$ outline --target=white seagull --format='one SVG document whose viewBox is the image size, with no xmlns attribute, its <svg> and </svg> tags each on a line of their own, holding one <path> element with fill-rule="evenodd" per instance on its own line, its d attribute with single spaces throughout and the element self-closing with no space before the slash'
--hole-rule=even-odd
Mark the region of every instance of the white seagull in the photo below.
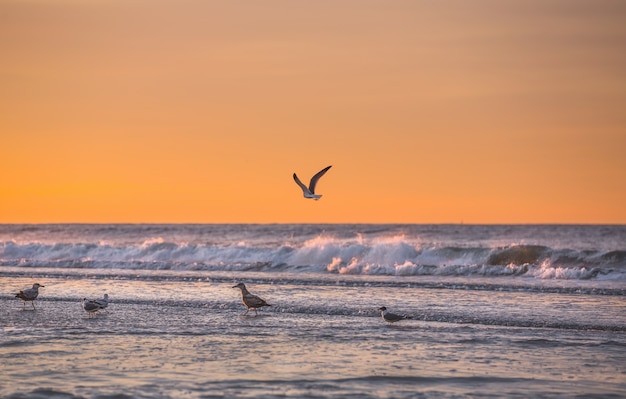
<svg viewBox="0 0 626 399">
<path fill-rule="evenodd" d="M 294 172 L 293 176 L 295 181 L 300 187 L 303 191 L 304 198 L 318 200 L 323 196 L 321 195 L 315 194 L 315 188 L 318 181 L 332 166 L 331 165 L 316 173 L 311 179 L 308 187 L 303 184 Z"/>
<path fill-rule="evenodd" d="M 252 309 L 254 310 L 256 315 L 258 315 L 257 310 L 259 308 L 267 306 L 272 306 L 264 300 L 257 296 L 250 293 L 247 289 L 244 283 L 239 283 L 231 288 L 240 288 L 242 295 L 242 302 L 247 309 L 244 315 L 245 315 Z"/>
<path fill-rule="evenodd" d="M 98 300 L 88 300 L 87 298 L 83 298 L 82 301 L 82 306 L 85 311 L 89 313 L 89 318 L 92 318 L 98 311 L 103 309 L 103 307 L 96 301 Z"/>
<path fill-rule="evenodd" d="M 383 320 L 389 323 L 393 323 L 401 320 L 408 319 L 412 319 L 412 317 L 404 315 L 399 315 L 392 313 L 389 312 L 386 307 L 384 307 L 384 306 L 377 309 L 381 311 L 381 315 Z"/>
<path fill-rule="evenodd" d="M 41 287 L 45 287 L 45 286 L 35 283 L 32 288 L 27 289 L 19 291 L 14 297 L 19 298 L 24 301 L 23 302 L 23 309 L 25 309 L 25 302 L 30 301 L 33 307 L 33 310 L 35 310 L 34 301 L 37 298 L 38 294 L 38 289 Z"/>
</svg>

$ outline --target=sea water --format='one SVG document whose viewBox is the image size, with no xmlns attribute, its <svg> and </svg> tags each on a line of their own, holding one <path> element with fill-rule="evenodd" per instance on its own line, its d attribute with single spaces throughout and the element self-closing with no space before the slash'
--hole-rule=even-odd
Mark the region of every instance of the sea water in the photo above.
<svg viewBox="0 0 626 399">
<path fill-rule="evenodd" d="M 352 398 L 557 397 L 626 397 L 626 226 L 519 225 L 0 225 L 0 396 L 11 398 L 125 398 L 348 397 Z M 246 313 L 239 290 L 232 287 L 240 281 L 273 306 Z M 100 298 L 106 292 L 110 297 L 109 308 L 91 318 L 81 307 L 81 298 Z M 15 293 L 35 283 L 44 285 L 33 307 L 15 298 Z M 413 318 L 389 325 L 383 321 L 377 309 L 382 306 Z"/>
</svg>

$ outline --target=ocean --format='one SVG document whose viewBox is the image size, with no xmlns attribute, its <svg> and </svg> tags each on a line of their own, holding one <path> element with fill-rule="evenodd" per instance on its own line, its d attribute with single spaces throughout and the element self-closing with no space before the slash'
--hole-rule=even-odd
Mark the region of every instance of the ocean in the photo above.
<svg viewBox="0 0 626 399">
<path fill-rule="evenodd" d="M 95 224 L 0 225 L 0 396 L 4 398 L 413 398 L 626 398 L 626 225 L 407 225 L 227 224 L 213 225 Z M 272 305 L 246 314 L 239 289 L 232 287 L 239 282 Z M 81 305 L 82 298 L 101 298 L 106 292 L 111 299 L 107 311 L 90 318 Z M 34 304 L 23 304 L 14 294 L 37 283 L 43 285 Z M 378 307 L 412 317 L 393 324 L 383 322 Z"/>
</svg>

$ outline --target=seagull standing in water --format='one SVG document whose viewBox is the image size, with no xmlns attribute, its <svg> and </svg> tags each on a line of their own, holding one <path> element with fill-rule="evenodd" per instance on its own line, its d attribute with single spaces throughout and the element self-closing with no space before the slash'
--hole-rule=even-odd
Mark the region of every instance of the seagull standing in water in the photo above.
<svg viewBox="0 0 626 399">
<path fill-rule="evenodd" d="M 92 300 L 88 300 L 87 298 L 83 298 L 82 301 L 82 306 L 85 311 L 88 312 L 90 320 L 99 310 L 103 309 L 101 307 L 96 301 Z"/>
<path fill-rule="evenodd" d="M 401 320 L 408 319 L 412 319 L 412 317 L 404 315 L 399 315 L 392 313 L 389 312 L 386 307 L 383 306 L 378 309 L 381 313 L 382 318 L 385 322 L 392 323 L 397 322 Z"/>
<path fill-rule="evenodd" d="M 103 310 L 108 313 L 109 312 L 105 310 L 108 306 L 109 301 L 109 297 L 108 294 L 105 293 L 102 299 L 96 299 L 92 301 L 99 306 L 100 306 L 101 310 Z"/>
<path fill-rule="evenodd" d="M 293 177 L 298 186 L 303 190 L 303 194 L 305 198 L 318 200 L 323 196 L 321 195 L 315 194 L 315 188 L 318 181 L 332 166 L 332 165 L 323 169 L 314 175 L 311 179 L 308 187 L 303 184 L 294 172 Z"/>
<path fill-rule="evenodd" d="M 247 289 L 244 283 L 239 283 L 231 288 L 240 288 L 242 295 L 242 302 L 247 309 L 244 315 L 246 315 L 252 308 L 255 312 L 255 315 L 258 315 L 257 309 L 266 306 L 271 306 L 270 304 L 266 303 L 266 301 L 257 296 L 250 293 Z"/>
<path fill-rule="evenodd" d="M 34 301 L 37 297 L 38 295 L 38 289 L 46 286 L 44 286 L 37 283 L 35 283 L 32 288 L 26 289 L 18 292 L 14 297 L 19 298 L 24 301 L 23 302 L 23 310 L 25 310 L 25 302 L 30 301 L 33 308 L 33 310 L 35 310 Z"/>
</svg>

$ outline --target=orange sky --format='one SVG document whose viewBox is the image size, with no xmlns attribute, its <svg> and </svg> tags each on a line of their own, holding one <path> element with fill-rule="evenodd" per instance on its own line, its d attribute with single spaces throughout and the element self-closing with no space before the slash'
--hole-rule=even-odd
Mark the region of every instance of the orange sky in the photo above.
<svg viewBox="0 0 626 399">
<path fill-rule="evenodd" d="M 601 0 L 351 1 L 55 0 L 0 0 L 0 223 L 85 222 L 220 222 L 529 223 L 626 223 L 626 2 Z M 305 181 L 321 167 L 335 165 L 318 184 L 321 201 L 305 200 L 290 176 L 296 171 Z"/>
</svg>

